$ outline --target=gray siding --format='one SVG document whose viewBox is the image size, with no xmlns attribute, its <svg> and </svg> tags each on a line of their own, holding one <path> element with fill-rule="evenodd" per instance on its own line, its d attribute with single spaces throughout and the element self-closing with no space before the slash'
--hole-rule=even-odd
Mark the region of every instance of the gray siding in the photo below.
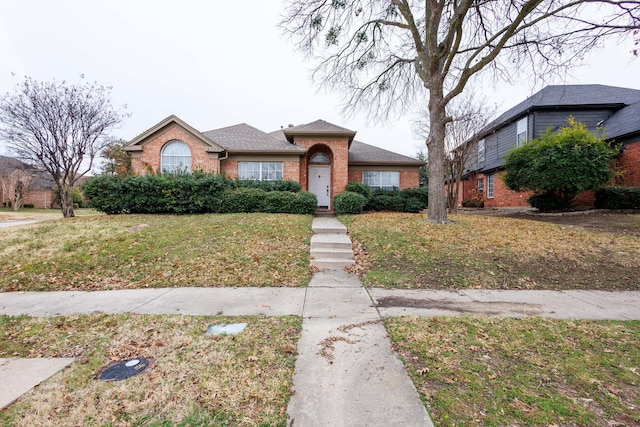
<svg viewBox="0 0 640 427">
<path fill-rule="evenodd" d="M 568 117 L 573 116 L 579 122 L 583 123 L 592 131 L 596 129 L 598 124 L 613 114 L 612 110 L 585 110 L 579 111 L 573 110 L 565 111 L 542 111 L 531 114 L 532 119 L 530 120 L 536 124 L 529 124 L 534 126 L 532 137 L 537 138 L 549 128 L 556 129 L 562 126 L 566 126 Z"/>
</svg>

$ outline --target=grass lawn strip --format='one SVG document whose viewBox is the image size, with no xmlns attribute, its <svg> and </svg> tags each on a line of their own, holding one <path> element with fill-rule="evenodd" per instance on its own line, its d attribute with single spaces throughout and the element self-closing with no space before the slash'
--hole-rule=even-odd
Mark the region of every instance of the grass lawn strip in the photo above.
<svg viewBox="0 0 640 427">
<path fill-rule="evenodd" d="M 264 214 L 231 214 L 226 215 L 136 215 L 92 216 L 40 223 L 13 229 L 0 235 L 0 291 L 101 290 L 158 287 L 277 286 L 303 286 L 310 280 L 309 247 L 312 216 Z"/>
<path fill-rule="evenodd" d="M 450 215 L 454 225 L 437 225 L 427 223 L 423 214 L 371 213 L 355 216 L 341 216 L 340 220 L 348 226 L 352 238 L 362 245 L 365 252 L 366 271 L 362 281 L 368 286 L 416 288 L 537 289 L 575 289 L 640 290 L 640 284 L 637 273 L 640 268 L 640 236 L 598 232 L 529 220 L 475 215 Z"/>
<path fill-rule="evenodd" d="M 0 422 L 4 425 L 164 425 L 199 425 L 286 426 L 286 406 L 291 393 L 297 341 L 301 330 L 301 319 L 292 316 L 275 318 L 251 317 L 210 317 L 126 315 L 100 315 L 41 318 L 0 316 L 0 357 L 74 357 L 79 359 L 67 369 L 40 385 L 0 413 Z M 105 382 L 96 379 L 96 374 L 108 363 L 134 357 L 152 358 L 152 365 L 140 374 L 123 381 Z M 214 324 L 248 322 L 247 328 L 241 334 L 226 336 L 211 336 L 204 333 L 208 326 Z"/>
<path fill-rule="evenodd" d="M 386 318 L 386 326 L 396 349 L 400 354 L 436 426 L 504 426 L 508 425 L 547 426 L 627 426 L 640 424 L 640 322 L 588 321 L 565 321 L 537 318 L 515 319 L 493 318 L 405 318 Z"/>
</svg>

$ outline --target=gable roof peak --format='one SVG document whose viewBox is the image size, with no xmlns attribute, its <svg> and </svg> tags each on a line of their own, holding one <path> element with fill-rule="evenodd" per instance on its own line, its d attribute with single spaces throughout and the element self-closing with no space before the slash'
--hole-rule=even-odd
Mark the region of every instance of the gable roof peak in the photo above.
<svg viewBox="0 0 640 427">
<path fill-rule="evenodd" d="M 319 118 L 318 120 L 309 123 L 291 127 L 283 128 L 282 131 L 288 140 L 292 143 L 294 136 L 338 136 L 347 137 L 350 143 L 352 142 L 356 132 L 340 126 L 335 125 Z"/>
<path fill-rule="evenodd" d="M 137 136 L 125 145 L 124 150 L 127 151 L 139 151 L 142 149 L 141 145 L 146 140 L 164 129 L 168 126 L 175 124 L 181 127 L 194 136 L 208 147 L 207 151 L 217 152 L 221 152 L 225 150 L 213 142 L 200 132 L 174 114 L 171 114 L 158 123 Z"/>
</svg>

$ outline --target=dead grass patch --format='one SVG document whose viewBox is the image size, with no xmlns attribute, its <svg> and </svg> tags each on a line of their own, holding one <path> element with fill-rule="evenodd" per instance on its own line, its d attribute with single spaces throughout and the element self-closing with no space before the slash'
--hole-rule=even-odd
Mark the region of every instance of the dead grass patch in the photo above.
<svg viewBox="0 0 640 427">
<path fill-rule="evenodd" d="M 310 280 L 309 257 L 309 244 L 311 232 L 311 217 L 298 215 L 231 214 L 227 215 L 127 215 L 83 217 L 43 223 L 16 228 L 0 236 L 0 291 L 92 290 L 126 289 L 152 287 L 274 286 L 303 286 Z"/>
<path fill-rule="evenodd" d="M 48 380 L 0 413 L 0 422 L 6 425 L 72 426 L 79 425 L 193 425 L 284 426 L 286 422 L 286 406 L 291 393 L 296 344 L 301 332 L 301 319 L 294 317 L 267 318 L 251 317 L 206 317 L 123 315 L 115 316 L 101 315 L 46 318 L 12 317 L 0 316 L 0 357 L 74 357 L 78 360 L 67 369 Z M 111 362 L 138 356 L 152 359 L 154 364 L 142 373 L 123 381 L 106 382 L 95 379 L 101 368 Z M 247 322 L 248 326 L 242 333 L 230 336 L 211 336 L 204 333 L 210 324 Z"/>
<path fill-rule="evenodd" d="M 386 319 L 387 329 L 436 425 L 441 426 L 485 426 L 489 425 L 552 426 L 631 426 L 640 425 L 640 346 L 640 322 L 586 321 L 565 321 L 537 318 L 515 319 L 493 318 L 422 318 L 406 317 Z"/>
<path fill-rule="evenodd" d="M 359 256 L 369 264 L 363 276 L 365 285 L 414 288 L 556 289 L 575 289 L 640 290 L 640 281 L 637 277 L 640 260 L 635 254 L 640 253 L 640 236 L 593 231 L 528 220 L 495 216 L 467 215 L 450 215 L 453 225 L 429 225 L 422 214 L 372 213 L 361 215 L 340 217 L 350 229 L 351 236 L 364 246 Z"/>
</svg>

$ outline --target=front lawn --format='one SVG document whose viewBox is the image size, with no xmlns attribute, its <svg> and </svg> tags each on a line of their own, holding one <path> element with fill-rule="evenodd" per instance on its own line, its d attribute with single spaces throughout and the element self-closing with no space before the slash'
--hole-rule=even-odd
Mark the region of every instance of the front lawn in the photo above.
<svg viewBox="0 0 640 427">
<path fill-rule="evenodd" d="M 41 318 L 0 316 L 0 357 L 73 357 L 77 359 L 72 365 L 29 392 L 0 413 L 0 424 L 8 426 L 81 426 L 124 425 L 131 426 L 207 426 L 286 426 L 286 407 L 291 394 L 297 342 L 301 329 L 301 319 L 296 317 L 265 318 L 261 317 L 210 317 L 123 315 L 111 315 Z M 125 380 L 105 382 L 96 378 L 102 368 L 115 361 L 126 360 L 141 357 L 151 361 L 149 367 L 141 373 Z M 246 329 L 237 335 L 215 336 L 204 334 L 208 327 L 215 324 L 248 322 Z"/>
<path fill-rule="evenodd" d="M 137 215 L 91 216 L 38 223 L 33 225 L 5 229 L 0 236 L 0 291 L 101 290 L 159 287 L 278 286 L 303 286 L 308 283 L 311 273 L 309 266 L 309 244 L 311 232 L 311 216 L 275 214 L 228 214 L 224 215 Z"/>
<path fill-rule="evenodd" d="M 490 289 L 569 289 L 640 290 L 638 274 L 640 270 L 640 235 L 597 231 L 536 221 L 495 216 L 469 215 L 450 215 L 451 225 L 427 224 L 424 214 L 370 213 L 354 216 L 341 216 L 340 220 L 348 226 L 352 238 L 361 244 L 365 253 L 358 256 L 365 286 L 448 289 L 463 288 Z"/>
<path fill-rule="evenodd" d="M 538 318 L 516 319 L 492 318 L 424 318 L 407 317 L 385 319 L 386 326 L 396 349 L 400 354 L 436 426 L 640 426 L 640 322 L 586 321 L 564 321 Z"/>
</svg>

